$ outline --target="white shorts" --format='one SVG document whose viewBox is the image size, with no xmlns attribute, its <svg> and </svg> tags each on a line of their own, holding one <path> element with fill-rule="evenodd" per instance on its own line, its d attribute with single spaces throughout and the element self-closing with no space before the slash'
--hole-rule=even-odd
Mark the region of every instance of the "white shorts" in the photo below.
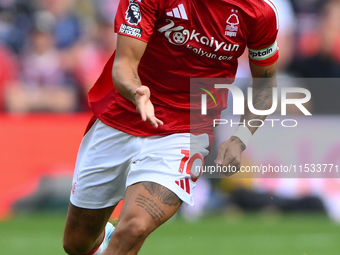
<svg viewBox="0 0 340 255">
<path fill-rule="evenodd" d="M 167 188 L 172 191 L 184 202 L 190 205 L 194 205 L 193 191 L 197 180 L 201 173 L 200 171 L 204 158 L 208 153 L 209 139 L 207 134 L 195 136 L 188 133 L 182 133 L 163 136 L 139 137 L 128 134 L 113 128 L 103 123 L 99 120 L 97 120 L 83 138 L 78 154 L 73 180 L 70 200 L 73 205 L 83 208 L 94 209 L 104 208 L 115 205 L 124 198 L 126 188 L 132 184 L 145 181 L 157 183 Z"/>
</svg>

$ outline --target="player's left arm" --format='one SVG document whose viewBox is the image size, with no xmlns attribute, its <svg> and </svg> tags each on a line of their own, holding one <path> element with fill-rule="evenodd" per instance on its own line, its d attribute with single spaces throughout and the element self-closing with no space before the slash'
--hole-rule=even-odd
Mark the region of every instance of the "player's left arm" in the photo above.
<svg viewBox="0 0 340 255">
<path fill-rule="evenodd" d="M 272 104 L 272 93 L 274 87 L 276 87 L 276 63 L 278 59 L 278 48 L 276 40 L 279 26 L 278 15 L 277 9 L 274 3 L 266 0 L 257 2 L 259 5 L 254 9 L 256 14 L 256 19 L 249 23 L 248 28 L 250 32 L 247 44 L 249 52 L 250 67 L 253 79 L 252 89 L 253 87 L 252 105 L 257 110 L 267 110 L 271 108 Z M 241 118 L 240 123 L 242 123 L 228 141 L 222 143 L 218 149 L 218 155 L 214 163 L 225 166 L 232 166 L 239 170 L 241 166 L 241 155 L 250 139 L 258 128 L 253 126 L 260 126 L 267 116 L 263 115 L 256 115 L 249 110 L 246 101 L 245 109 L 245 113 Z M 253 120 L 258 118 L 258 124 Z M 249 120 L 251 120 L 252 126 L 249 126 Z M 227 174 L 230 176 L 235 172 Z"/>
<path fill-rule="evenodd" d="M 266 110 L 271 108 L 272 104 L 272 99 L 273 99 L 272 95 L 273 89 L 277 86 L 276 77 L 276 73 L 277 61 L 273 64 L 264 66 L 255 64 L 252 62 L 250 62 L 250 69 L 252 74 L 253 82 L 252 86 L 253 92 L 253 105 L 255 109 L 260 110 Z M 258 119 L 264 121 L 268 115 L 257 115 L 251 112 L 248 108 L 246 102 L 245 110 L 245 114 L 241 116 L 241 123 L 245 123 L 247 128 L 249 129 L 252 134 L 254 134 L 258 128 L 261 124 L 262 123 L 254 123 L 250 127 L 248 123 L 250 120 Z"/>
<path fill-rule="evenodd" d="M 276 63 L 269 65 L 258 65 L 250 62 L 250 67 L 253 79 L 253 85 L 252 83 L 253 93 L 253 105 L 255 109 L 260 110 L 266 110 L 272 107 L 272 98 L 273 88 L 276 87 Z M 215 163 L 219 165 L 228 166 L 228 165 L 236 167 L 237 171 L 241 168 L 241 154 L 246 149 L 246 145 L 239 137 L 235 136 L 231 136 L 231 138 L 220 145 L 218 149 L 218 154 Z M 241 127 L 241 136 L 243 131 L 247 136 L 247 131 L 250 136 L 256 132 L 261 123 L 256 123 L 254 122 L 252 126 L 249 126 L 249 120 L 258 119 L 264 121 L 267 116 L 265 115 L 257 115 L 253 113 L 249 110 L 246 101 L 245 110 L 245 114 L 241 116 L 240 123 L 245 123 L 245 127 Z M 230 172 L 225 175 L 230 176 L 236 172 Z"/>
</svg>

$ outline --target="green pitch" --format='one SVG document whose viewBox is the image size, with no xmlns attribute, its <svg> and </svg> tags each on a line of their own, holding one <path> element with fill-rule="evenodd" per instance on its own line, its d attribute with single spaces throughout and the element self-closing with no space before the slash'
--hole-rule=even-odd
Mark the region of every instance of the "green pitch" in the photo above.
<svg viewBox="0 0 340 255">
<path fill-rule="evenodd" d="M 340 225 L 336 225 L 323 215 L 291 215 L 267 216 L 256 214 L 246 214 L 237 216 L 233 215 L 215 216 L 207 217 L 195 223 L 189 223 L 177 218 L 172 220 L 153 233 L 146 242 L 140 253 L 142 255 L 172 255 L 176 254 L 213 255 L 294 255 L 340 255 Z M 18 216 L 8 221 L 0 222 L 0 254 L 23 255 L 63 255 L 62 244 L 62 237 L 65 215 L 55 214 Z"/>
</svg>

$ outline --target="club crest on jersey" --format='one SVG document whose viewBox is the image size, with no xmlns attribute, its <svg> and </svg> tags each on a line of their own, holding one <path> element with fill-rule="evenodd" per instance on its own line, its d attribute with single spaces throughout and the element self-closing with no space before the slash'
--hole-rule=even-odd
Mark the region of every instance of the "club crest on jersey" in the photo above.
<svg viewBox="0 0 340 255">
<path fill-rule="evenodd" d="M 129 24 L 134 25 L 138 25 L 138 24 L 141 20 L 141 13 L 139 5 L 136 1 L 130 0 L 129 2 L 129 6 L 126 12 L 126 16 L 125 18 Z"/>
<path fill-rule="evenodd" d="M 238 31 L 239 19 L 237 14 L 238 12 L 238 10 L 234 10 L 233 8 L 232 12 L 233 12 L 229 17 L 226 22 L 227 24 L 226 28 L 225 35 L 231 37 L 236 37 Z"/>
</svg>

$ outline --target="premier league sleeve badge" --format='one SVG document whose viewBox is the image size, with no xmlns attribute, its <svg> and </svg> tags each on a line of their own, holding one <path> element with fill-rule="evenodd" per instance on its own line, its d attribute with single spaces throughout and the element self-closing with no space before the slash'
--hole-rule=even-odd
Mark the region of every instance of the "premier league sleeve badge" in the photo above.
<svg viewBox="0 0 340 255">
<path fill-rule="evenodd" d="M 130 0 L 128 8 L 126 12 L 126 16 L 125 18 L 130 25 L 138 25 L 138 24 L 141 20 L 141 13 L 140 8 L 138 2 L 131 0 Z"/>
</svg>

